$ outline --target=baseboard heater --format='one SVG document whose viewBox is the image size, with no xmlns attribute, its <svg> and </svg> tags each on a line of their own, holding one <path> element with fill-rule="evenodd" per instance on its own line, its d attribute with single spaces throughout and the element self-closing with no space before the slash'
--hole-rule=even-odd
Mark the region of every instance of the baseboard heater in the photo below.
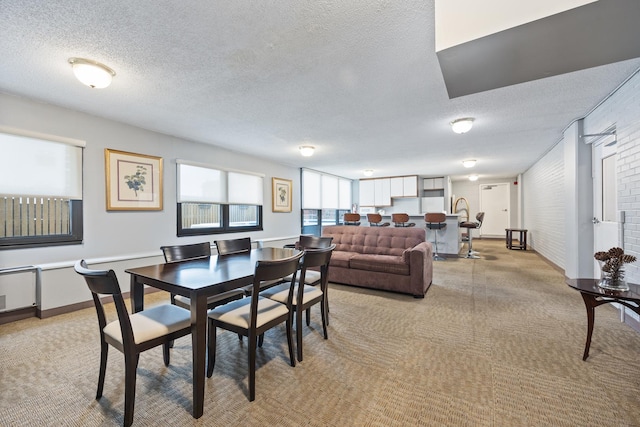
<svg viewBox="0 0 640 427">
<path fill-rule="evenodd" d="M 0 269 L 0 313 L 26 308 L 37 306 L 37 286 L 36 288 L 38 267 L 34 266 L 23 266 L 19 267 Z"/>
</svg>

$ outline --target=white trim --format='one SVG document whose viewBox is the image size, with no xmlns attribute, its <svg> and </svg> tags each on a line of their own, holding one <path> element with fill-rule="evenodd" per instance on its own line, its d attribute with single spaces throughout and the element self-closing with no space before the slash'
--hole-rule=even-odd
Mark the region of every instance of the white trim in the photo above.
<svg viewBox="0 0 640 427">
<path fill-rule="evenodd" d="M 71 138 L 53 135 L 32 131 L 9 127 L 0 125 L 0 132 L 14 135 L 19 136 L 32 138 L 45 140 L 55 142 L 61 143 L 69 145 L 76 146 L 83 148 L 87 146 L 85 141 Z"/>
<path fill-rule="evenodd" d="M 162 256 L 162 252 L 149 252 L 147 253 L 142 253 L 109 257 L 89 259 L 85 259 L 87 264 L 97 264 L 111 262 L 116 262 L 136 259 L 147 258 Z M 63 261 L 61 262 L 43 264 L 35 266 L 43 271 L 59 269 L 73 267 L 77 261 Z"/>
</svg>

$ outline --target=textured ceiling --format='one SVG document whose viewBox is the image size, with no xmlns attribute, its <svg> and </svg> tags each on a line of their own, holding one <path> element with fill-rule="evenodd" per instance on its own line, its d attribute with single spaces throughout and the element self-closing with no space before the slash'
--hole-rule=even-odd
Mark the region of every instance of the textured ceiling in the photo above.
<svg viewBox="0 0 640 427">
<path fill-rule="evenodd" d="M 25 96 L 183 138 L 213 144 L 295 166 L 312 168 L 351 178 L 361 178 L 363 169 L 375 169 L 374 177 L 406 174 L 467 176 L 460 160 L 473 157 L 479 161 L 473 172 L 484 178 L 510 177 L 523 172 L 558 141 L 569 122 L 585 114 L 640 66 L 638 58 L 453 99 L 449 99 L 434 47 L 434 1 L 338 1 L 176 1 L 156 0 L 84 0 L 80 1 L 0 0 L 0 91 Z M 118 73 L 108 89 L 90 89 L 77 83 L 66 60 L 71 57 L 85 57 L 105 63 Z M 463 136 L 452 133 L 448 124 L 452 119 L 469 116 L 476 118 L 474 129 Z M 318 147 L 312 158 L 302 158 L 296 148 L 303 143 Z"/>
</svg>

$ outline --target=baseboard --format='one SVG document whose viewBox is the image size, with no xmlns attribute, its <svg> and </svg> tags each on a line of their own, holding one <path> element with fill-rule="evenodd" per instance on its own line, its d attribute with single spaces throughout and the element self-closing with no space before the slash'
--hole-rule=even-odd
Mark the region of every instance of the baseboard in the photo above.
<svg viewBox="0 0 640 427">
<path fill-rule="evenodd" d="M 36 317 L 37 313 L 37 307 L 27 307 L 23 308 L 14 310 L 0 313 L 0 325 L 1 325 L 28 318 Z"/>
<path fill-rule="evenodd" d="M 89 301 L 86 301 L 68 305 L 45 310 L 38 309 L 34 315 L 28 317 L 37 317 L 43 319 L 53 317 L 59 315 L 65 314 L 95 306 L 92 300 Z M 155 288 L 149 287 L 145 287 L 145 294 L 156 292 L 160 292 L 161 290 Z M 112 302 L 112 297 L 106 297 L 101 300 L 106 303 Z M 122 294 L 124 298 L 129 298 L 129 292 L 125 292 Z"/>
</svg>

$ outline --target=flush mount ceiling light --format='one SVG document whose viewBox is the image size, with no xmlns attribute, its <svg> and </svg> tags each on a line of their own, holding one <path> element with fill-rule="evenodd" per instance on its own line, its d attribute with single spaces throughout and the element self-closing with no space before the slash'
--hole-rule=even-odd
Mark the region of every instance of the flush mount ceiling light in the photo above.
<svg viewBox="0 0 640 427">
<path fill-rule="evenodd" d="M 461 118 L 453 121 L 450 124 L 454 132 L 459 134 L 463 134 L 467 132 L 472 128 L 474 119 L 472 118 Z"/>
<path fill-rule="evenodd" d="M 309 157 L 313 155 L 314 153 L 315 147 L 307 145 L 299 146 L 300 154 L 305 157 Z"/>
<path fill-rule="evenodd" d="M 479 177 L 477 176 L 479 175 L 471 175 L 468 177 L 470 181 L 477 181 Z"/>
<path fill-rule="evenodd" d="M 372 176 L 374 171 L 371 169 L 366 169 L 366 171 L 365 169 L 363 173 L 365 177 L 366 175 L 367 177 Z"/>
<path fill-rule="evenodd" d="M 470 168 L 475 166 L 476 162 L 476 160 L 473 160 L 469 159 L 471 160 L 466 160 L 462 161 L 464 167 L 466 168 Z"/>
<path fill-rule="evenodd" d="M 80 82 L 92 88 L 105 88 L 109 86 L 115 73 L 116 72 L 107 66 L 96 61 L 82 58 L 71 58 L 67 61 L 71 64 L 75 76 Z"/>
</svg>

